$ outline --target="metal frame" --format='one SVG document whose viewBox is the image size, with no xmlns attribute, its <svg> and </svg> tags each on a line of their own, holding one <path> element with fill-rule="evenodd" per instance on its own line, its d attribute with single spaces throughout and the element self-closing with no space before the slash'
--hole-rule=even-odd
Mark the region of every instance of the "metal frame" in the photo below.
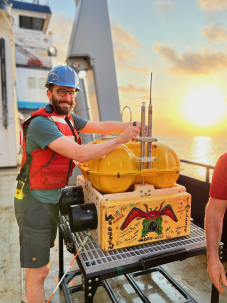
<svg viewBox="0 0 227 303">
<path fill-rule="evenodd" d="M 140 288 L 136 283 L 134 279 L 134 277 L 154 272 L 159 272 L 174 286 L 177 290 L 186 300 L 186 301 L 180 303 L 189 303 L 189 302 L 193 303 L 197 303 L 180 285 L 180 284 L 175 281 L 161 266 L 157 266 L 157 267 L 152 268 L 144 271 L 136 272 L 132 274 L 127 274 L 125 275 L 127 279 L 136 292 L 139 296 L 141 300 L 145 303 L 150 303 L 150 302 Z"/>
<path fill-rule="evenodd" d="M 206 182 L 210 183 L 209 182 L 209 179 L 210 169 L 214 169 L 214 166 L 204 164 L 196 162 L 186 160 L 180 159 L 180 162 L 194 165 L 202 167 L 205 167 L 206 169 Z"/>
<path fill-rule="evenodd" d="M 9 122 L 8 111 L 7 92 L 7 82 L 6 77 L 7 79 L 6 70 L 6 61 L 5 52 L 6 54 L 5 40 L 6 39 L 2 38 L 0 40 L 0 66 L 1 78 L 2 96 L 2 110 L 3 124 L 6 129 L 7 129 Z"/>
<path fill-rule="evenodd" d="M 113 268 L 96 270 L 95 272 L 89 273 L 85 270 L 81 256 L 78 256 L 76 260 L 79 267 L 79 270 L 68 272 L 61 285 L 65 297 L 66 303 L 72 303 L 70 296 L 73 292 L 83 291 L 84 295 L 84 303 L 93 303 L 93 298 L 99 286 L 103 286 L 113 303 L 119 303 L 112 289 L 107 280 L 107 279 L 122 275 L 126 275 L 125 276 L 143 302 L 147 303 L 151 302 L 148 299 L 136 283 L 134 277 L 153 272 L 158 271 L 177 289 L 186 300 L 182 303 L 198 303 L 160 266 L 164 264 L 184 259 L 206 253 L 206 244 L 199 248 L 193 248 L 189 250 L 181 248 L 173 250 L 169 253 L 160 253 L 150 257 L 143 258 L 139 261 Z M 59 280 L 63 275 L 64 262 L 63 241 L 64 240 L 67 247 L 70 247 L 71 243 L 74 243 L 73 252 L 75 254 L 77 249 L 73 240 L 73 234 L 68 232 L 65 218 L 60 215 L 59 234 Z M 76 275 L 81 275 L 83 284 L 74 286 L 68 286 L 68 284 Z M 219 303 L 219 293 L 212 285 L 211 303 Z M 220 246 L 221 252 L 223 245 L 221 242 Z"/>
</svg>

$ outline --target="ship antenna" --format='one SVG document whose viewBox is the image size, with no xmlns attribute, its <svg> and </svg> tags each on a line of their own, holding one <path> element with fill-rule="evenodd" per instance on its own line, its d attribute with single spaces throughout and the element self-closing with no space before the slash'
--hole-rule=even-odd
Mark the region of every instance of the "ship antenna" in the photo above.
<svg viewBox="0 0 227 303">
<path fill-rule="evenodd" d="M 152 103 L 151 93 L 152 89 L 152 72 L 151 74 L 150 87 L 150 106 Z"/>
<path fill-rule="evenodd" d="M 151 92 L 152 88 L 152 74 L 151 72 L 150 89 L 150 103 L 148 107 L 148 137 L 151 138 L 152 136 L 152 99 L 151 94 L 152 96 Z M 148 158 L 151 158 L 152 156 L 152 142 L 148 142 L 147 146 L 147 150 Z M 147 163 L 147 168 L 150 169 L 152 168 L 152 163 L 150 162 Z"/>
</svg>

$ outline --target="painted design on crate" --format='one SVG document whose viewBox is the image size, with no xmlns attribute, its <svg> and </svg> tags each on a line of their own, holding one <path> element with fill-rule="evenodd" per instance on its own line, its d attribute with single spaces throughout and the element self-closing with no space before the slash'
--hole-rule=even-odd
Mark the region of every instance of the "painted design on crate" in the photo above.
<svg viewBox="0 0 227 303">
<path fill-rule="evenodd" d="M 111 214 L 108 216 L 107 217 L 107 213 L 105 213 L 105 221 L 113 220 L 114 218 Z"/>
<path fill-rule="evenodd" d="M 165 201 L 161 203 L 159 210 L 155 210 L 158 208 L 157 206 L 153 212 L 151 208 L 149 209 L 152 211 L 148 211 L 148 207 L 145 203 L 144 205 L 146 208 L 146 213 L 140 209 L 136 207 L 133 208 L 128 215 L 123 223 L 120 229 L 123 231 L 136 217 L 138 221 L 144 218 L 144 219 L 142 223 L 143 227 L 142 232 L 142 238 L 146 236 L 149 232 L 156 232 L 158 236 L 159 235 L 162 235 L 162 228 L 163 230 L 162 224 L 163 218 L 161 217 L 165 215 L 170 217 L 173 221 L 178 222 L 178 219 L 175 214 L 170 204 L 168 204 L 162 208 L 163 205 Z"/>
<path fill-rule="evenodd" d="M 108 228 L 108 249 L 113 249 L 114 245 L 112 242 L 113 239 L 112 234 L 112 227 L 110 226 Z M 113 225 L 112 224 L 112 220 L 114 220 L 114 218 L 110 213 L 109 217 L 106 212 L 105 214 L 105 221 L 108 221 L 108 225 Z"/>
<path fill-rule="evenodd" d="M 190 207 L 191 209 L 189 197 L 188 197 L 182 202 L 186 202 L 187 204 L 184 209 L 180 210 L 177 211 L 179 212 L 181 216 L 185 210 L 185 225 L 181 227 L 180 226 L 177 230 L 177 235 L 180 235 L 183 229 L 185 233 L 187 233 L 188 227 L 188 226 L 190 223 Z"/>
</svg>

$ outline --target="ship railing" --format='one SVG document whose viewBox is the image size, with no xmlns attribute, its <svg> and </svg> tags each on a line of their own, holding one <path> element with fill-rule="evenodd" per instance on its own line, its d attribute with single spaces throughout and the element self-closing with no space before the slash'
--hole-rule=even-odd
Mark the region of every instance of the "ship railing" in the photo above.
<svg viewBox="0 0 227 303">
<path fill-rule="evenodd" d="M 47 6 L 49 6 L 49 0 L 15 0 L 13 1 L 28 3 L 40 5 Z M 6 2 L 8 2 L 8 0 L 3 0 Z"/>
<path fill-rule="evenodd" d="M 194 165 L 202 167 L 205 167 L 206 169 L 206 182 L 209 182 L 210 180 L 210 169 L 212 169 L 213 171 L 214 167 L 214 166 L 204 164 L 192 161 L 184 160 L 185 159 L 180 159 L 180 163 L 181 162 Z"/>
<path fill-rule="evenodd" d="M 26 59 L 24 59 L 16 58 L 16 65 L 30 66 L 33 67 L 31 66 L 46 67 L 51 68 L 52 66 L 52 64 L 50 60 L 45 62 L 42 61 L 36 58 L 30 57 L 32 58 Z"/>
<path fill-rule="evenodd" d="M 15 46 L 16 52 L 16 64 L 19 65 L 25 65 L 47 67 L 51 67 L 52 65 L 51 58 L 48 53 L 48 48 L 42 48 L 29 46 L 23 45 L 24 46 L 17 45 Z M 24 57 L 22 56 L 20 55 L 24 55 Z"/>
</svg>

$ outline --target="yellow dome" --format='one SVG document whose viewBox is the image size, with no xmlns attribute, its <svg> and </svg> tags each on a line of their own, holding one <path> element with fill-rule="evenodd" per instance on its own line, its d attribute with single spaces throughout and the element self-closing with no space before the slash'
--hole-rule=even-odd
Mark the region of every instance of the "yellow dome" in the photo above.
<svg viewBox="0 0 227 303">
<path fill-rule="evenodd" d="M 94 187 L 104 193 L 114 193 L 123 192 L 127 190 L 130 186 L 134 182 L 135 176 L 132 174 L 136 167 L 135 156 L 126 146 L 123 145 L 118 147 L 109 153 L 104 157 L 95 159 L 89 161 L 88 167 L 89 171 L 89 177 Z"/>
<path fill-rule="evenodd" d="M 181 168 L 180 165 L 180 161 L 177 155 L 174 150 L 167 145 L 162 143 L 157 142 L 152 144 L 152 157 L 157 157 L 157 162 L 152 162 L 152 168 L 158 170 L 158 174 L 150 174 L 150 176 L 146 176 L 144 180 L 145 183 L 153 184 L 156 188 L 167 188 L 172 186 L 177 180 L 179 176 Z M 140 143 L 131 141 L 125 144 L 133 153 L 136 157 L 140 157 Z M 135 180 L 134 184 L 138 183 L 141 184 L 142 182 L 142 176 L 137 176 Z M 140 168 L 140 165 L 137 161 L 137 168 Z M 146 145 L 146 157 L 147 155 L 147 143 Z M 145 164 L 145 168 L 147 168 L 147 164 Z"/>
<path fill-rule="evenodd" d="M 120 146 L 109 153 L 105 157 L 95 159 L 88 162 L 81 163 L 77 163 L 84 177 L 91 180 L 93 186 L 103 193 L 114 193 L 125 192 L 133 184 L 142 184 L 142 176 L 144 176 L 144 181 L 155 186 L 155 188 L 167 188 L 173 186 L 179 176 L 181 168 L 180 166 L 180 162 L 174 150 L 165 144 L 157 142 L 152 144 L 152 156 L 157 158 L 157 162 L 152 162 L 152 168 L 148 170 L 146 169 L 140 171 L 140 163 L 135 161 L 135 157 L 140 157 L 140 143 L 131 141 L 126 144 Z M 105 142 L 102 139 L 88 144 L 97 144 Z M 147 147 L 146 149 L 146 157 L 147 155 Z M 147 164 L 145 164 L 145 168 L 147 168 Z"/>
</svg>

